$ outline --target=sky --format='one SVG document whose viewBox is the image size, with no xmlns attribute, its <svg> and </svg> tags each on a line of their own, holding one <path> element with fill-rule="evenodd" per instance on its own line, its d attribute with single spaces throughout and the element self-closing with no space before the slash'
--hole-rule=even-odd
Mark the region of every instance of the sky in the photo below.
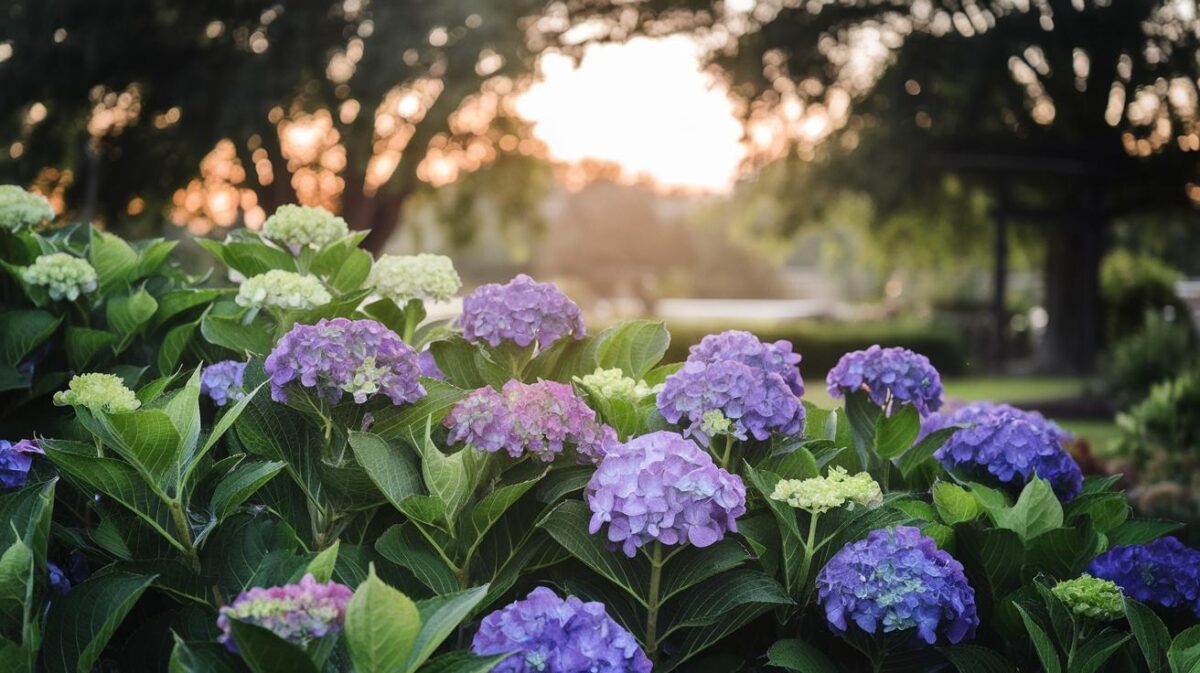
<svg viewBox="0 0 1200 673">
<path fill-rule="evenodd" d="M 619 163 L 630 177 L 648 176 L 662 187 L 721 192 L 731 188 L 746 149 L 741 143 L 744 128 L 736 116 L 725 86 L 701 70 L 699 47 L 689 36 L 676 36 L 658 39 L 638 38 L 623 44 L 589 45 L 578 66 L 569 57 L 547 53 L 540 61 L 540 78 L 518 102 L 518 112 L 535 125 L 532 133 L 547 144 L 552 159 L 570 163 L 589 158 Z"/>
</svg>

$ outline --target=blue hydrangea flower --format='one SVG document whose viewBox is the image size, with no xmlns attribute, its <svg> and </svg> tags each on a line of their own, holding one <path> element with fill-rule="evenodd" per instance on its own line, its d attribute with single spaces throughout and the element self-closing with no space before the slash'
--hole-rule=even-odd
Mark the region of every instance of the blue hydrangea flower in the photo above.
<svg viewBox="0 0 1200 673">
<path fill-rule="evenodd" d="M 421 373 L 416 352 L 396 334 L 375 320 L 322 319 L 315 325 L 297 325 L 281 338 L 265 362 L 265 370 L 270 378 L 272 397 L 277 402 L 287 402 L 286 386 L 294 380 L 304 387 L 313 388 L 321 398 L 335 405 L 345 393 L 352 394 L 355 403 L 362 404 L 375 394 L 385 394 L 396 405 L 413 402 L 425 396 L 426 392 L 419 380 Z"/>
<path fill-rule="evenodd" d="M 418 355 L 418 364 L 422 377 L 440 380 L 445 380 L 445 375 L 438 366 L 432 352 L 428 349 L 421 351 Z"/>
<path fill-rule="evenodd" d="M 14 443 L 4 440 L 0 440 L 0 489 L 7 489 L 18 488 L 25 485 L 32 462 L 32 455 L 44 455 L 43 451 L 31 440 L 26 439 Z"/>
<path fill-rule="evenodd" d="M 66 594 L 71 588 L 71 583 L 63 569 L 53 562 L 47 562 L 47 567 L 50 587 L 56 593 L 62 595 Z"/>
<path fill-rule="evenodd" d="M 265 588 L 256 587 L 243 592 L 230 604 L 219 610 L 218 625 L 222 633 L 217 639 L 231 651 L 236 651 L 230 628 L 230 620 L 234 619 L 257 625 L 294 644 L 303 646 L 314 640 L 339 631 L 344 623 L 346 607 L 353 593 L 349 587 L 335 582 L 319 583 L 308 573 L 299 583 Z"/>
<path fill-rule="evenodd" d="M 1091 576 L 1112 581 L 1119 585 L 1127 596 L 1144 604 L 1189 610 L 1200 618 L 1200 551 L 1187 547 L 1170 535 L 1144 545 L 1119 545 L 1096 557 L 1091 563 L 1087 571 Z"/>
<path fill-rule="evenodd" d="M 547 587 L 537 587 L 525 599 L 516 601 L 486 616 L 473 639 L 471 649 L 473 653 L 483 656 L 507 653 L 513 653 L 493 669 L 493 673 L 650 673 L 652 665 L 632 635 L 609 617 L 603 604 L 598 602 L 584 602 L 572 595 L 563 600 Z"/>
<path fill-rule="evenodd" d="M 717 467 L 709 454 L 679 434 L 661 431 L 638 437 L 612 448 L 604 457 L 586 488 L 585 497 L 593 515 L 590 522 L 590 533 L 595 534 L 607 523 L 607 541 L 619 545 L 627 557 L 633 557 L 641 546 L 654 541 L 669 545 L 689 543 L 699 547 L 709 546 L 722 539 L 726 531 L 737 532 L 736 518 L 745 513 L 745 488 L 741 478 Z"/>
<path fill-rule="evenodd" d="M 948 470 L 957 470 L 976 475 L 989 475 L 1001 483 L 1020 488 L 1035 475 L 1049 482 L 1061 501 L 1069 501 L 1079 494 L 1083 479 L 1082 470 L 1061 444 L 1069 435 L 1039 414 L 1023 411 L 1007 405 L 986 403 L 971 404 L 949 414 L 932 416 L 930 426 L 962 425 L 969 426 L 955 432 L 933 455 Z"/>
<path fill-rule="evenodd" d="M 523 273 L 506 284 L 487 284 L 478 288 L 463 299 L 463 313 L 459 320 L 464 338 L 473 343 L 483 342 L 495 348 L 506 341 L 523 348 L 535 343 L 544 349 L 569 334 L 580 340 L 587 335 L 579 307 L 551 283 L 539 283 Z"/>
<path fill-rule="evenodd" d="M 789 436 L 799 434 L 803 428 L 805 409 L 783 378 L 778 374 L 753 367 L 733 360 L 709 363 L 690 361 L 666 379 L 664 387 L 657 397 L 657 407 L 666 420 L 675 424 L 686 418 L 685 434 L 707 442 L 709 438 L 704 426 L 706 413 L 716 410 L 732 423 L 728 432 L 741 440 L 751 436 L 759 440 L 769 439 L 773 431 Z"/>
<path fill-rule="evenodd" d="M 451 444 L 466 443 L 486 452 L 505 451 L 514 458 L 530 453 L 547 462 L 551 461 L 569 445 L 575 446 L 578 457 L 585 462 L 598 462 L 609 449 L 617 443 L 616 433 L 612 428 L 599 422 L 595 412 L 576 396 L 570 386 L 552 381 L 540 381 L 530 384 L 510 379 L 500 393 L 489 387 L 478 389 L 454 406 L 443 421 L 450 430 L 449 439 Z"/>
<path fill-rule="evenodd" d="M 229 360 L 214 363 L 204 368 L 201 374 L 201 393 L 210 397 L 217 406 L 224 406 L 231 400 L 236 401 L 245 397 L 245 391 L 243 385 L 243 376 L 247 363 Z"/>
<path fill-rule="evenodd" d="M 700 343 L 692 346 L 689 350 L 688 361 L 710 363 L 731 360 L 768 372 L 778 374 L 798 398 L 804 394 L 804 386 L 798 367 L 802 355 L 792 352 L 792 344 L 784 339 L 770 343 L 762 342 L 750 332 L 738 330 L 730 330 L 717 334 L 705 336 Z"/>
<path fill-rule="evenodd" d="M 939 637 L 952 644 L 971 637 L 979 623 L 976 611 L 975 595 L 964 574 L 962 565 L 948 553 L 937 548 L 935 541 L 913 526 L 874 530 L 865 540 L 847 544 L 832 557 L 817 576 L 818 600 L 832 629 L 844 635 L 853 625 L 870 635 L 912 630 L 919 641 L 929 644 L 937 642 Z"/>
<path fill-rule="evenodd" d="M 923 416 L 933 412 L 941 406 L 943 389 L 939 374 L 926 357 L 904 348 L 883 348 L 875 344 L 868 349 L 845 354 L 827 376 L 827 388 L 830 395 L 839 398 L 864 389 L 875 404 L 890 413 L 894 405 L 913 404 Z"/>
</svg>

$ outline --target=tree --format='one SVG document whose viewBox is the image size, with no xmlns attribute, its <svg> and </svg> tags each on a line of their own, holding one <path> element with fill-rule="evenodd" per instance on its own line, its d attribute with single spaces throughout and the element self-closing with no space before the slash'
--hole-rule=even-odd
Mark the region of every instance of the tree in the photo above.
<svg viewBox="0 0 1200 673">
<path fill-rule="evenodd" d="M 497 101 L 511 90 L 511 76 L 525 72 L 532 60 L 518 21 L 541 5 L 534 0 L 488 3 L 461 0 L 372 2 L 368 0 L 220 0 L 213 2 L 14 0 L 0 10 L 0 92 L 0 178 L 37 186 L 77 207 L 79 219 L 99 217 L 111 225 L 139 220 L 154 227 L 169 205 L 224 226 L 299 198 L 339 208 L 353 227 L 371 230 L 367 245 L 377 249 L 390 236 L 406 200 L 423 184 L 443 182 L 520 148 L 518 143 L 493 131 L 504 126 L 478 123 L 478 114 L 512 118 Z"/>
<path fill-rule="evenodd" d="M 1048 368 L 1081 371 L 1093 367 L 1100 342 L 1098 267 L 1111 222 L 1130 213 L 1154 209 L 1193 212 L 1200 199 L 1197 170 L 1200 130 L 1197 121 L 1200 28 L 1190 4 L 1164 0 L 815 0 L 798 3 L 736 3 L 693 0 L 656 0 L 638 4 L 577 0 L 563 8 L 572 25 L 589 22 L 597 39 L 622 39 L 633 32 L 659 34 L 681 30 L 699 32 L 715 45 L 712 61 L 733 79 L 733 90 L 747 99 L 748 122 L 786 130 L 800 155 L 822 162 L 826 190 L 863 189 L 872 196 L 881 217 L 932 202 L 949 174 L 990 195 L 997 228 L 997 297 L 1003 309 L 1004 256 L 1009 221 L 1040 229 L 1046 244 L 1046 302 L 1050 317 L 1046 352 Z M 809 191 L 805 200 L 820 202 L 820 191 Z"/>
</svg>

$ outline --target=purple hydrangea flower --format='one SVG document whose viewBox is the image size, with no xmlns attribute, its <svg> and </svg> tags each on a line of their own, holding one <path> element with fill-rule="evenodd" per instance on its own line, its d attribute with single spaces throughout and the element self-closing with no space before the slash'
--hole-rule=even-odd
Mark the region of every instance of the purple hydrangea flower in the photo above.
<svg viewBox="0 0 1200 673">
<path fill-rule="evenodd" d="M 1070 436 L 1058 426 L 1038 414 L 1000 404 L 978 403 L 963 407 L 953 413 L 932 415 L 930 426 L 961 425 L 968 426 L 953 433 L 933 455 L 948 470 L 961 470 L 968 473 L 987 474 L 1002 483 L 1022 487 L 1035 475 L 1049 482 L 1061 501 L 1068 501 L 1077 496 L 1082 486 L 1083 476 L 1080 468 L 1061 443 Z"/>
<path fill-rule="evenodd" d="M 1127 596 L 1143 603 L 1165 607 L 1187 609 L 1200 618 L 1200 551 L 1187 547 L 1170 535 L 1144 545 L 1119 545 L 1094 558 L 1087 571 L 1091 576 L 1112 581 L 1119 585 Z"/>
<path fill-rule="evenodd" d="M 547 587 L 537 587 L 525 599 L 516 601 L 486 616 L 473 639 L 471 649 L 478 656 L 513 653 L 491 670 L 495 673 L 650 673 L 652 665 L 632 635 L 609 617 L 603 604 L 598 602 L 584 602 L 572 595 L 563 600 Z"/>
<path fill-rule="evenodd" d="M 784 339 L 770 343 L 762 342 L 750 332 L 738 330 L 730 330 L 717 334 L 705 336 L 700 343 L 692 346 L 689 350 L 688 361 L 710 363 L 731 360 L 772 373 L 778 374 L 798 398 L 804 394 L 804 386 L 798 366 L 802 356 L 792 352 L 793 345 Z"/>
<path fill-rule="evenodd" d="M 0 489 L 9 489 L 21 487 L 26 483 L 31 465 L 32 467 L 32 455 L 44 455 L 42 449 L 32 440 L 25 439 L 14 443 L 4 440 L 0 440 Z"/>
<path fill-rule="evenodd" d="M 962 565 L 948 553 L 937 548 L 935 541 L 913 526 L 872 531 L 866 539 L 847 544 L 832 557 L 817 576 L 818 600 L 824 609 L 828 623 L 836 632 L 845 634 L 852 623 L 867 634 L 889 633 L 914 629 L 917 638 L 927 644 L 934 644 L 940 635 L 952 645 L 972 636 L 979 622 L 976 612 L 975 595 L 964 574 Z"/>
<path fill-rule="evenodd" d="M 788 435 L 799 434 L 803 428 L 805 410 L 799 399 L 780 375 L 731 360 L 710 363 L 690 361 L 668 378 L 657 398 L 657 408 L 668 422 L 677 423 L 684 419 L 689 423 L 684 433 L 705 441 L 709 440 L 704 428 L 705 412 L 717 410 L 732 424 L 728 432 L 743 441 L 749 435 L 759 440 L 767 440 L 773 431 Z"/>
<path fill-rule="evenodd" d="M 745 513 L 745 488 L 741 478 L 717 467 L 710 456 L 693 442 L 676 433 L 660 431 L 635 438 L 610 450 L 601 462 L 586 488 L 585 496 L 592 513 L 589 530 L 594 535 L 607 523 L 607 540 L 620 546 L 627 557 L 633 557 L 641 546 L 654 541 L 669 545 L 688 543 L 705 548 L 722 539 L 726 531 L 737 532 L 736 518 Z"/>
<path fill-rule="evenodd" d="M 618 441 L 613 428 L 599 422 L 595 412 L 576 396 L 571 386 L 551 381 L 540 381 L 531 385 L 510 379 L 500 393 L 489 387 L 478 389 L 453 407 L 443 423 L 450 429 L 449 439 L 452 444 L 467 443 L 481 450 L 495 452 L 502 449 L 515 458 L 529 452 L 548 463 L 569 444 L 574 446 L 581 461 L 596 462 Z"/>
<path fill-rule="evenodd" d="M 47 561 L 47 567 L 50 587 L 56 593 L 62 595 L 66 594 L 71 588 L 71 582 L 65 571 L 53 562 Z"/>
<path fill-rule="evenodd" d="M 536 342 L 543 349 L 569 334 L 580 340 L 587 334 L 579 307 L 551 283 L 539 283 L 522 273 L 505 285 L 489 284 L 481 286 L 463 299 L 463 313 L 460 319 L 464 337 L 472 343 L 484 342 L 495 348 L 503 342 L 512 342 L 523 348 Z"/>
<path fill-rule="evenodd" d="M 305 646 L 311 641 L 339 631 L 344 623 L 346 606 L 353 593 L 349 587 L 335 582 L 319 583 L 308 573 L 299 583 L 267 588 L 253 588 L 241 593 L 232 603 L 220 609 L 217 623 L 222 632 L 218 639 L 231 651 L 236 651 L 230 629 L 230 619 L 246 622 L 268 629 L 281 638 L 299 646 Z"/>
<path fill-rule="evenodd" d="M 245 392 L 243 386 L 243 377 L 246 363 L 232 360 L 226 360 L 215 363 L 204 368 L 201 374 L 201 393 L 210 397 L 217 406 L 224 406 L 231 400 L 237 401 L 245 397 Z"/>
<path fill-rule="evenodd" d="M 418 364 L 422 377 L 429 378 L 440 380 L 445 380 L 445 375 L 439 368 L 431 351 L 427 349 L 422 351 L 418 355 Z"/>
<path fill-rule="evenodd" d="M 362 404 L 375 393 L 386 394 L 395 405 L 413 402 L 425 396 L 426 392 L 418 380 L 421 374 L 416 352 L 397 335 L 375 320 L 322 319 L 315 325 L 297 325 L 281 338 L 265 361 L 265 370 L 271 381 L 272 400 L 287 402 L 286 385 L 297 380 L 303 387 L 314 388 L 319 397 L 335 405 L 345 393 L 350 393 L 356 403 Z"/>
<path fill-rule="evenodd" d="M 832 396 L 840 398 L 860 390 L 866 390 L 874 403 L 890 412 L 895 404 L 913 404 L 922 415 L 928 415 L 941 407 L 943 390 L 940 376 L 927 358 L 910 350 L 901 348 L 885 348 L 875 345 L 867 349 L 845 354 L 827 375 L 827 389 Z"/>
</svg>

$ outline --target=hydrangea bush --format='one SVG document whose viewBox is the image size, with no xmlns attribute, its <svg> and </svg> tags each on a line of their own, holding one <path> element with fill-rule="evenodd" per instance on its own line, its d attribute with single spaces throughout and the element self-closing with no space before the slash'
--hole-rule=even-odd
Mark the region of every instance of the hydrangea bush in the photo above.
<svg viewBox="0 0 1200 673">
<path fill-rule="evenodd" d="M 996 404 L 942 410 L 941 378 L 928 358 L 904 349 L 876 347 L 847 355 L 825 378 L 839 408 L 823 409 L 806 401 L 800 348 L 737 330 L 702 338 L 683 363 L 663 363 L 671 337 L 662 324 L 640 319 L 588 330 L 581 310 L 556 286 L 527 277 L 467 290 L 460 318 L 447 322 L 426 320 L 425 303 L 453 298 L 462 284 L 448 258 L 423 255 L 375 260 L 339 218 L 320 209 L 285 207 L 264 228 L 199 242 L 227 271 L 202 280 L 179 271 L 167 241 L 129 242 L 89 227 L 42 228 L 49 216 L 35 207 L 0 230 L 8 298 L 0 319 L 9 348 L 0 349 L 0 513 L 0 671 L 34 671 L 545 672 L 796 671 L 1089 671 L 1093 673 L 1180 673 L 1200 655 L 1200 553 L 1171 536 L 1175 523 L 1135 517 L 1114 476 L 1082 476 L 1057 425 L 1034 413 Z M 95 278 L 61 276 L 58 290 L 23 272 L 51 253 L 87 264 Z M 0 214 L 12 203 L 37 203 L 5 189 Z"/>
</svg>

